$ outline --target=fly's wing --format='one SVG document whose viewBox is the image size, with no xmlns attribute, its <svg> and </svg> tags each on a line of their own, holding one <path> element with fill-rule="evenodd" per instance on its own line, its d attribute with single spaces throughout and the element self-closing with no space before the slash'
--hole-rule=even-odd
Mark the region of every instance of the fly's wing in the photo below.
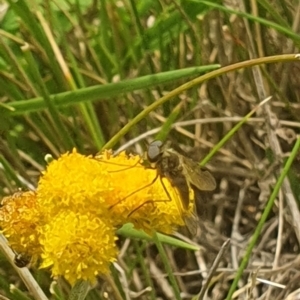
<svg viewBox="0 0 300 300">
<path fill-rule="evenodd" d="M 201 191 L 193 186 L 192 184 L 191 187 L 193 189 L 195 197 L 195 202 L 198 209 L 197 212 L 197 214 L 200 220 L 203 221 L 207 220 L 209 216 L 211 206 L 209 205 L 211 204 L 212 192 L 208 191 Z"/>
<path fill-rule="evenodd" d="M 199 222 L 198 215 L 197 217 L 196 206 L 194 202 L 194 208 L 193 212 L 190 213 L 185 215 L 184 218 L 184 220 L 185 224 L 189 231 L 192 236 L 196 236 L 198 230 Z"/>
<path fill-rule="evenodd" d="M 189 186 L 186 180 L 183 176 L 178 176 L 175 180 L 168 177 L 167 178 L 167 179 L 171 184 L 174 188 L 173 198 L 175 201 L 181 216 L 188 230 L 192 236 L 196 236 L 199 222 L 197 215 L 195 202 L 194 205 L 192 213 L 188 210 L 190 201 Z"/>
<path fill-rule="evenodd" d="M 204 191 L 213 191 L 216 187 L 216 182 L 214 178 L 209 171 L 205 170 L 202 169 L 199 165 L 199 164 L 192 160 L 181 155 L 180 154 L 180 158 L 183 169 L 183 173 L 186 177 L 187 181 L 193 186 L 198 189 Z"/>
<path fill-rule="evenodd" d="M 181 162 L 179 156 L 176 152 L 171 149 L 163 151 L 163 156 L 161 162 L 160 170 L 160 174 L 168 179 L 171 184 L 177 191 L 180 197 L 181 206 L 184 211 L 188 210 L 189 205 L 190 201 L 189 188 L 190 187 L 186 177 L 182 172 Z"/>
<path fill-rule="evenodd" d="M 184 211 L 188 210 L 189 205 L 190 201 L 189 196 L 189 187 L 186 179 L 183 175 L 179 174 L 176 175 L 178 176 L 171 176 L 169 173 L 167 177 L 167 178 L 170 182 L 172 186 L 176 189 L 179 195 L 180 199 L 180 205 Z"/>
</svg>

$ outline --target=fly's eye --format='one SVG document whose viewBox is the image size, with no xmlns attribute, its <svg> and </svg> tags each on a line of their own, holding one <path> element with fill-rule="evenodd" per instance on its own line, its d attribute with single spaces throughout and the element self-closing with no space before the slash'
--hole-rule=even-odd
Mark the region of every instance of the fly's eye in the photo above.
<svg viewBox="0 0 300 300">
<path fill-rule="evenodd" d="M 158 140 L 157 141 L 153 141 L 151 144 L 150 142 L 147 153 L 147 157 L 150 163 L 151 162 L 157 162 L 160 156 L 161 152 L 161 148 L 163 144 L 162 141 Z"/>
</svg>

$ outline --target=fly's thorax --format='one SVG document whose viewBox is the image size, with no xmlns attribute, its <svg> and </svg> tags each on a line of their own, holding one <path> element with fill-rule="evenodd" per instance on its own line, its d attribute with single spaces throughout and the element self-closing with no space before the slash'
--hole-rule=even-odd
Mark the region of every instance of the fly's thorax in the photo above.
<svg viewBox="0 0 300 300">
<path fill-rule="evenodd" d="M 160 164 L 158 164 L 163 174 L 164 172 L 164 174 L 168 173 L 169 166 L 168 157 L 162 156 L 162 158 L 160 162 Z"/>
<path fill-rule="evenodd" d="M 167 157 L 166 158 L 166 163 L 169 170 L 174 172 L 174 174 L 175 174 L 182 171 L 182 165 L 180 160 L 180 156 L 177 153 L 173 152 L 169 152 Z"/>
</svg>

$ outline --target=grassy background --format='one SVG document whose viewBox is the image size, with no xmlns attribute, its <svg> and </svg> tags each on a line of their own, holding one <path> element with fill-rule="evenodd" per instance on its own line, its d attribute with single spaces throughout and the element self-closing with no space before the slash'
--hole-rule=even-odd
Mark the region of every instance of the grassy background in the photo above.
<svg viewBox="0 0 300 300">
<path fill-rule="evenodd" d="M 217 145 L 217 151 L 207 165 L 217 179 L 218 187 L 207 203 L 198 203 L 202 232 L 194 241 L 204 246 L 204 250 L 196 253 L 178 248 L 166 247 L 166 253 L 176 276 L 182 299 L 189 299 L 199 292 L 217 254 L 228 237 L 232 239 L 230 247 L 220 260 L 207 289 L 206 299 L 229 299 L 233 291 L 239 289 L 234 297 L 241 299 L 285 299 L 299 287 L 298 257 L 300 237 L 298 204 L 299 200 L 299 162 L 297 138 L 300 125 L 300 64 L 295 57 L 300 43 L 299 26 L 300 5 L 298 1 L 271 0 L 243 1 L 158 1 L 154 0 L 132 1 L 60 1 L 1 1 L 0 58 L 0 195 L 4 196 L 15 192 L 18 188 L 33 189 L 45 164 L 44 157 L 48 152 L 55 157 L 75 147 L 82 153 L 94 154 L 104 147 L 142 153 L 155 137 L 171 140 L 187 152 L 189 156 L 199 161 Z M 122 252 L 118 262 L 124 273 L 113 269 L 111 277 L 100 278 L 97 287 L 89 293 L 88 298 L 107 299 L 174 299 L 172 284 L 163 276 L 166 271 L 153 243 L 123 238 L 119 241 Z M 11 299 L 26 298 L 26 289 L 5 258 L 1 256 L 0 273 L 0 292 Z M 51 281 L 48 274 L 32 268 L 32 272 L 47 295 L 53 298 L 64 298 L 69 292 L 69 288 L 63 280 L 55 288 L 56 293 L 51 295 L 49 288 Z M 255 113 L 234 134 L 233 127 L 255 107 Z M 255 281 L 256 277 L 286 285 L 286 289 Z M 272 99 L 268 103 L 257 108 L 259 102 L 271 95 Z M 288 174 L 286 181 L 280 180 L 282 175 Z M 21 289 L 10 289 L 10 284 Z"/>
</svg>

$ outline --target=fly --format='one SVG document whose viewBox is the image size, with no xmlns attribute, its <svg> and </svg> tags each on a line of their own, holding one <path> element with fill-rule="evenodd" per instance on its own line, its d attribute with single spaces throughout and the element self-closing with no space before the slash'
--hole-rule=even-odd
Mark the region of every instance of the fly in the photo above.
<svg viewBox="0 0 300 300">
<path fill-rule="evenodd" d="M 157 169 L 158 175 L 161 179 L 165 177 L 178 192 L 180 200 L 177 204 L 179 211 L 183 218 L 187 227 L 192 234 L 196 234 L 198 226 L 198 218 L 195 212 L 191 213 L 188 213 L 189 205 L 191 200 L 189 190 L 193 188 L 194 194 L 200 191 L 213 191 L 216 187 L 216 181 L 209 171 L 202 169 L 198 163 L 187 157 L 168 147 L 168 144 L 164 145 L 162 141 L 156 140 L 149 144 L 147 154 L 147 158 L 153 167 Z M 167 195 L 168 193 L 163 185 Z"/>
</svg>

